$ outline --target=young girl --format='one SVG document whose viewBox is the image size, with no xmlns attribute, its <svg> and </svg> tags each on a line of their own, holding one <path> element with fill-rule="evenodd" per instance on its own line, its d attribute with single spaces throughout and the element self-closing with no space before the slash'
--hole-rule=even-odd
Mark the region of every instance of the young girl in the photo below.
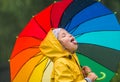
<svg viewBox="0 0 120 82">
<path fill-rule="evenodd" d="M 91 69 L 90 68 L 86 66 L 82 68 L 81 68 L 79 63 L 75 52 L 78 47 L 77 43 L 73 36 L 70 34 L 65 30 L 61 28 L 57 28 L 59 29 L 50 30 L 46 37 L 42 42 L 40 46 L 40 49 L 42 53 L 46 56 L 50 58 L 54 65 L 53 64 L 53 69 L 51 77 L 51 82 L 94 82 L 97 77 L 95 73 L 91 72 Z"/>
</svg>

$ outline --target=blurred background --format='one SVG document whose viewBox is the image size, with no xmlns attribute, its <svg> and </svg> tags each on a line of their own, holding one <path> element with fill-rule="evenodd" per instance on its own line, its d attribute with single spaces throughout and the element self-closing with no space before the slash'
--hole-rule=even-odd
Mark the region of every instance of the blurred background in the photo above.
<svg viewBox="0 0 120 82">
<path fill-rule="evenodd" d="M 0 82 L 10 82 L 10 76 L 9 67 L 9 63 L 8 61 L 14 45 L 16 38 L 16 37 L 21 31 L 31 18 L 33 16 L 49 5 L 55 1 L 53 0 L 0 0 Z M 120 0 L 101 0 L 102 3 L 114 12 L 115 12 L 116 16 L 117 17 L 119 22 L 120 22 Z M 115 77 L 113 78 L 111 82 L 120 82 L 120 76 L 115 75 Z M 120 73 L 120 69 L 118 69 L 119 74 Z"/>
</svg>

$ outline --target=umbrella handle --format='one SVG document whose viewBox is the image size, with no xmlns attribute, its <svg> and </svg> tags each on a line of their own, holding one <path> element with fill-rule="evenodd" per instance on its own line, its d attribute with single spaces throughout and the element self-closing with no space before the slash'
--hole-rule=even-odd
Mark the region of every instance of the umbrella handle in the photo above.
<svg viewBox="0 0 120 82">
<path fill-rule="evenodd" d="M 105 78 L 106 76 L 107 75 L 103 72 L 101 72 L 99 73 L 103 76 L 97 78 L 96 80 L 101 80 Z"/>
</svg>

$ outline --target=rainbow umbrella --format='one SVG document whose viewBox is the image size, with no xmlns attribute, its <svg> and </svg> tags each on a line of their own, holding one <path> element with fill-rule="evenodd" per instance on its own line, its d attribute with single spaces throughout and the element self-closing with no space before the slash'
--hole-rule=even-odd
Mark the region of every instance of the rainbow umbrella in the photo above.
<svg viewBox="0 0 120 82">
<path fill-rule="evenodd" d="M 50 80 L 50 76 L 53 64 L 52 63 L 48 58 L 42 55 L 41 54 L 39 47 L 41 42 L 45 37 L 49 30 L 52 28 L 62 27 L 72 34 L 76 39 L 78 41 L 79 47 L 77 51 L 77 54 L 80 61 L 81 65 L 87 65 L 91 67 L 93 71 L 97 73 L 97 75 L 101 77 L 101 73 L 103 76 L 100 80 L 102 79 L 102 82 L 109 82 L 110 80 L 113 76 L 117 69 L 118 64 L 120 61 L 120 48 L 119 44 L 120 40 L 119 36 L 120 34 L 120 26 L 113 12 L 112 12 L 101 3 L 95 0 L 60 0 L 62 1 L 55 2 L 34 16 L 18 36 L 10 58 L 10 65 L 11 81 L 14 82 L 49 82 Z"/>
</svg>

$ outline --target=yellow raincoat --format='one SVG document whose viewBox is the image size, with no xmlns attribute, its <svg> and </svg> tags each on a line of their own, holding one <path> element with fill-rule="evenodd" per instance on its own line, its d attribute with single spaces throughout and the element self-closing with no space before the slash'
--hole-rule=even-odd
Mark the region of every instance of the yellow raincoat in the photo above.
<svg viewBox="0 0 120 82">
<path fill-rule="evenodd" d="M 77 58 L 75 53 L 73 54 L 72 54 L 65 49 L 63 47 L 56 38 L 52 32 L 52 30 L 50 30 L 46 37 L 42 42 L 40 46 L 40 49 L 42 53 L 43 54 L 51 59 L 52 62 L 54 63 L 53 68 L 52 74 L 51 77 L 51 82 L 86 82 L 82 73 L 82 71 Z"/>
</svg>

